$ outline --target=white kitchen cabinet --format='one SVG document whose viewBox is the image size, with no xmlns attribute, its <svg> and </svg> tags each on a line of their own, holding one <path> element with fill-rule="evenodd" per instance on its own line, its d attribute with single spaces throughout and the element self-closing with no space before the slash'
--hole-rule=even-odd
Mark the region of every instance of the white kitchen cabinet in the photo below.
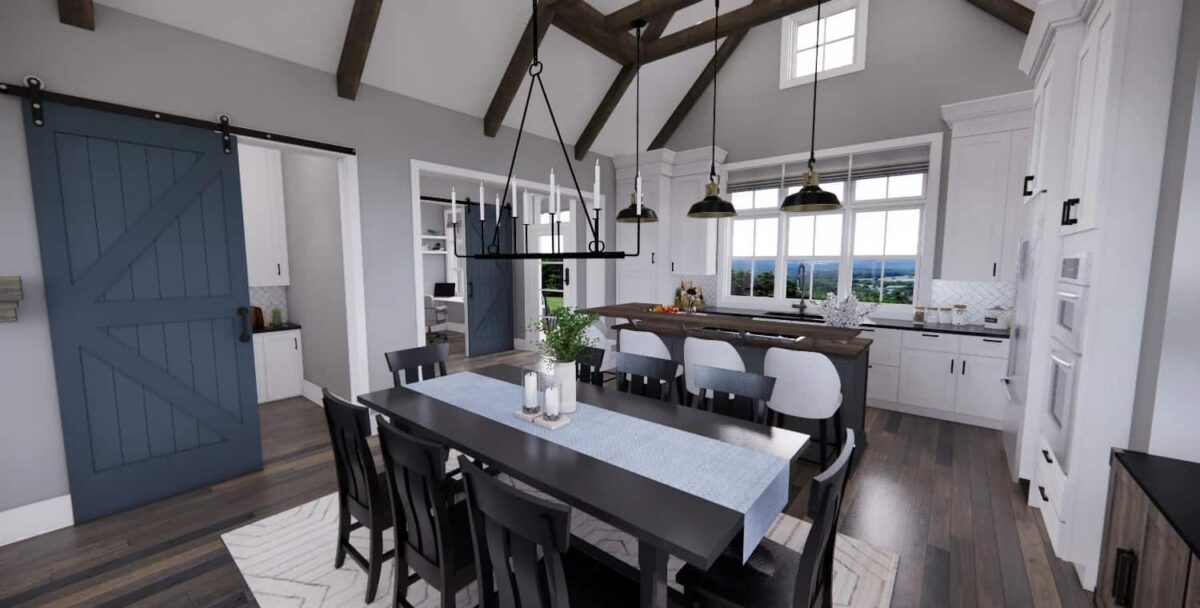
<svg viewBox="0 0 1200 608">
<path fill-rule="evenodd" d="M 898 394 L 900 378 L 900 367 L 896 366 L 881 365 L 872 363 L 868 370 L 868 379 L 866 395 L 867 399 L 873 401 L 879 401 L 894 402 L 898 401 Z"/>
<path fill-rule="evenodd" d="M 249 287 L 285 286 L 290 284 L 287 245 L 285 206 L 282 175 L 281 154 L 279 150 L 244 144 L 238 144 L 238 150 Z"/>
<path fill-rule="evenodd" d="M 941 279 L 979 281 L 1014 280 L 1016 251 L 1020 237 L 1026 171 L 1028 166 L 1030 127 L 1032 120 L 1032 91 L 943 106 L 943 117 L 952 127 L 941 273 Z"/>
<path fill-rule="evenodd" d="M 1103 150 L 1102 140 L 1107 134 L 1103 126 L 1106 111 L 1115 27 L 1110 5 L 1107 1 L 1101 4 L 1089 22 L 1077 59 L 1075 97 L 1072 127 L 1069 142 L 1069 156 L 1066 185 L 1066 199 L 1060 203 L 1060 230 L 1063 235 L 1095 228 L 1095 211 L 1096 189 L 1100 181 L 1100 160 Z"/>
<path fill-rule="evenodd" d="M 860 337 L 872 340 L 870 351 L 870 364 L 877 365 L 898 367 L 900 363 L 900 358 L 903 330 L 862 327 Z"/>
<path fill-rule="evenodd" d="M 254 339 L 256 375 L 259 403 L 299 396 L 302 392 L 303 377 L 303 350 L 300 330 L 289 330 L 255 334 Z"/>
<path fill-rule="evenodd" d="M 686 215 L 692 204 L 701 199 L 705 194 L 705 188 L 709 180 L 705 166 L 705 172 L 673 177 L 671 181 L 671 202 L 669 211 L 671 215 L 670 254 L 670 272 L 676 274 L 699 275 L 714 275 L 717 271 L 717 240 L 718 220 L 690 218 Z"/>
<path fill-rule="evenodd" d="M 900 403 L 938 410 L 954 410 L 955 368 L 951 368 L 957 355 L 943 352 L 906 349 L 902 354 L 898 395 Z"/>
<path fill-rule="evenodd" d="M 955 392 L 955 412 L 995 420 L 1002 420 L 1007 402 L 1007 392 L 1003 382 L 1007 372 L 1007 359 L 966 355 L 959 355 Z"/>
</svg>

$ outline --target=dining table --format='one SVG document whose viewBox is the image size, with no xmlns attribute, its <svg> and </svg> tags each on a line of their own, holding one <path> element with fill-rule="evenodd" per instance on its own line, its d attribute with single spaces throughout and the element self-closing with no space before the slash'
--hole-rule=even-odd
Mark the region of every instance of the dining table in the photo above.
<svg viewBox="0 0 1200 608">
<path fill-rule="evenodd" d="M 707 571 L 725 551 L 741 551 L 745 560 L 789 500 L 791 468 L 809 441 L 809 435 L 619 391 L 613 384 L 599 386 L 581 382 L 576 386 L 577 409 L 569 425 L 553 431 L 514 416 L 521 407 L 523 368 L 507 365 L 496 365 L 360 395 L 358 402 L 402 425 L 421 428 L 422 433 L 520 482 L 599 519 L 637 538 L 640 605 L 646 608 L 667 608 L 669 595 L 667 561 L 670 555 Z"/>
</svg>

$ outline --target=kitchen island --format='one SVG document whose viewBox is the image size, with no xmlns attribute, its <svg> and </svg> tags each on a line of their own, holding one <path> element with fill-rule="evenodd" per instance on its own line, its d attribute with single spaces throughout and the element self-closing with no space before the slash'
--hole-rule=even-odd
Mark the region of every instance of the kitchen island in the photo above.
<svg viewBox="0 0 1200 608">
<path fill-rule="evenodd" d="M 865 446 L 868 439 L 864 430 L 867 376 L 871 340 L 860 337 L 860 331 L 852 328 L 835 328 L 818 325 L 700 312 L 665 313 L 652 311 L 653 304 L 628 303 L 591 308 L 583 310 L 615 321 L 613 329 L 633 329 L 654 333 L 662 338 L 675 361 L 683 363 L 683 342 L 688 337 L 727 341 L 735 347 L 749 372 L 762 374 L 765 355 L 769 348 L 782 348 L 822 353 L 830 358 L 838 372 L 842 383 L 843 400 L 841 414 L 846 427 L 854 430 L 860 446 Z M 786 417 L 783 427 L 816 436 L 816 422 Z"/>
</svg>

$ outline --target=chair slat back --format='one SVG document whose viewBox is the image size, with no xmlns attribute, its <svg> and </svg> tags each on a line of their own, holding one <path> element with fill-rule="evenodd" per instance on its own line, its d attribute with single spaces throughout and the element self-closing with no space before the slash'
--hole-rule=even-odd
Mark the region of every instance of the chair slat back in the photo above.
<svg viewBox="0 0 1200 608">
<path fill-rule="evenodd" d="M 712 411 L 723 411 L 734 415 L 749 408 L 749 415 L 740 416 L 755 421 L 759 420 L 765 408 L 765 403 L 771 399 L 776 381 L 774 378 L 751 373 L 697 364 L 691 367 L 692 381 L 699 391 L 700 399 L 700 406 Z"/>
<path fill-rule="evenodd" d="M 823 583 L 832 574 L 834 551 L 841 504 L 855 446 L 854 430 L 847 429 L 846 441 L 838 457 L 832 465 L 812 480 L 808 514 L 813 523 L 802 552 L 794 590 L 793 603 L 794 608 L 809 608 L 815 605 L 819 592 L 828 586 Z"/>
<path fill-rule="evenodd" d="M 623 391 L 669 402 L 679 365 L 674 360 L 638 355 L 619 351 L 616 355 L 616 369 L 618 376 L 618 388 Z"/>
<path fill-rule="evenodd" d="M 332 394 L 328 389 L 323 389 L 323 403 L 333 449 L 340 495 L 369 511 L 375 497 L 382 495 L 372 454 L 366 440 L 370 433 L 368 411 L 364 408 L 353 405 Z"/>
<path fill-rule="evenodd" d="M 447 374 L 446 362 L 449 356 L 449 343 L 441 343 L 384 353 L 388 366 L 393 376 L 394 386 L 398 387 L 425 379 L 429 379 Z"/>
<path fill-rule="evenodd" d="M 486 608 L 570 608 L 561 555 L 569 549 L 570 507 L 546 501 L 515 489 L 494 478 L 465 457 L 460 457 L 471 515 L 471 529 L 475 547 L 477 579 L 481 587 L 481 607 Z"/>
<path fill-rule="evenodd" d="M 605 354 L 604 350 L 600 348 L 590 347 L 583 347 L 581 351 L 576 358 L 576 364 L 577 378 L 579 381 L 599 386 L 603 384 L 603 376 L 601 372 L 601 368 Z"/>
<path fill-rule="evenodd" d="M 379 437 L 388 479 L 388 489 L 394 514 L 393 520 L 406 527 L 406 544 L 410 550 L 426 560 L 432 567 L 439 567 L 444 563 L 453 563 L 452 557 L 446 554 L 451 550 L 447 545 L 443 526 L 448 523 L 448 501 L 445 492 L 445 462 L 449 451 L 441 445 L 421 439 L 406 432 L 378 416 Z"/>
</svg>

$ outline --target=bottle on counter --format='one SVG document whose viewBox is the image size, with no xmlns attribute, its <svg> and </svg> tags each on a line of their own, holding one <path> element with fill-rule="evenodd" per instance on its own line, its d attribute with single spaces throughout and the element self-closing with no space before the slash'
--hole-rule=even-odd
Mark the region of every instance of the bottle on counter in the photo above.
<svg viewBox="0 0 1200 608">
<path fill-rule="evenodd" d="M 916 325 L 924 325 L 926 322 L 926 317 L 927 315 L 925 306 L 914 306 L 913 323 Z"/>
<path fill-rule="evenodd" d="M 952 320 L 952 309 L 948 307 L 941 307 L 937 309 L 938 315 L 937 321 L 942 324 L 951 324 Z"/>
<path fill-rule="evenodd" d="M 967 306 L 963 304 L 956 304 L 953 308 L 952 324 L 958 326 L 967 325 Z"/>
</svg>

